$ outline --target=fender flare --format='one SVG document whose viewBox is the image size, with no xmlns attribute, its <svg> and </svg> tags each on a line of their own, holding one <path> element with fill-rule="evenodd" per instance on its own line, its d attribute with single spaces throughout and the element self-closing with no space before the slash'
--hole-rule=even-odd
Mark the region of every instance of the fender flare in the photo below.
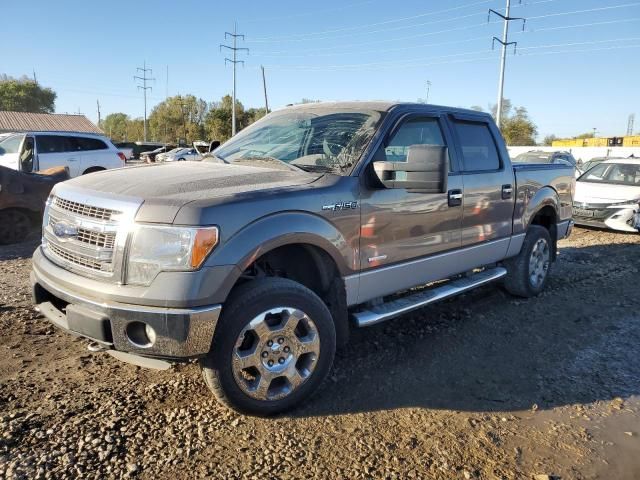
<svg viewBox="0 0 640 480">
<path fill-rule="evenodd" d="M 523 213 L 523 225 L 526 226 L 525 231 L 531 224 L 536 215 L 544 208 L 548 206 L 552 207 L 555 213 L 557 219 L 559 216 L 560 198 L 556 190 L 548 186 L 539 189 L 527 204 Z"/>
<path fill-rule="evenodd" d="M 238 276 L 259 257 L 279 247 L 288 245 L 301 244 L 311 245 L 320 248 L 332 258 L 342 277 L 352 273 L 358 263 L 358 250 L 350 247 L 349 243 L 339 230 L 328 221 L 320 216 L 296 211 L 289 211 L 266 216 L 256 220 L 235 233 L 216 248 L 207 261 L 207 266 L 220 265 L 236 265 Z"/>
</svg>

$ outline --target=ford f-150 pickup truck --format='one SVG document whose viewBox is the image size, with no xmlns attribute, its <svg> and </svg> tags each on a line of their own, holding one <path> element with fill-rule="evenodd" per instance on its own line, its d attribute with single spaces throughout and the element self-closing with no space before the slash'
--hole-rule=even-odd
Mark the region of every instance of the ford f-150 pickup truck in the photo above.
<svg viewBox="0 0 640 480">
<path fill-rule="evenodd" d="M 91 351 L 104 350 L 123 360 L 148 367 L 167 368 L 173 363 L 199 359 L 205 381 L 220 401 L 242 412 L 267 415 L 287 410 L 309 396 L 329 373 L 336 348 L 346 343 L 350 328 L 369 326 L 491 282 L 500 281 L 509 293 L 524 297 L 536 296 L 545 287 L 556 252 L 556 242 L 570 234 L 574 173 L 570 166 L 531 164 L 512 166 L 502 136 L 489 114 L 432 105 L 372 102 L 342 102 L 294 106 L 269 114 L 197 162 L 139 166 L 97 173 L 58 184 L 47 201 L 41 246 L 34 253 L 31 279 L 36 308 L 51 322 L 69 332 L 89 339 Z"/>
</svg>

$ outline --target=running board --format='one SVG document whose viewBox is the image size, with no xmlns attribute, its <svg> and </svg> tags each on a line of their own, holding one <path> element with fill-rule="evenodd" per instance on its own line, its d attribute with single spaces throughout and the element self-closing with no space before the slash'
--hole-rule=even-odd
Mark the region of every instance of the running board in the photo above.
<svg viewBox="0 0 640 480">
<path fill-rule="evenodd" d="M 370 326 L 415 310 L 435 302 L 454 296 L 499 279 L 507 275 L 507 269 L 500 267 L 486 269 L 478 273 L 451 281 L 446 284 L 393 300 L 352 314 L 358 327 Z"/>
</svg>

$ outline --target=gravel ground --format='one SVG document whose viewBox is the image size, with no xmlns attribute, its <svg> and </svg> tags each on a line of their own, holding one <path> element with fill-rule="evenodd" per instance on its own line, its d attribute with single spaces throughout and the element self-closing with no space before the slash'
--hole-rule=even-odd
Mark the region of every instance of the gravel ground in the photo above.
<svg viewBox="0 0 640 480">
<path fill-rule="evenodd" d="M 571 239 L 563 241 L 552 279 L 545 293 L 532 300 L 509 298 L 498 286 L 488 286 L 458 298 L 377 326 L 355 331 L 347 349 L 339 353 L 332 375 L 310 402 L 291 414 L 271 420 L 240 416 L 217 405 L 204 386 L 196 366 L 191 363 L 166 373 L 146 370 L 118 362 L 104 353 L 89 354 L 85 342 L 53 329 L 31 308 L 28 281 L 31 254 L 38 240 L 0 251 L 0 478 L 268 478 L 305 478 L 582 479 L 640 479 L 640 326 L 638 280 L 640 236 L 577 228 Z"/>
</svg>

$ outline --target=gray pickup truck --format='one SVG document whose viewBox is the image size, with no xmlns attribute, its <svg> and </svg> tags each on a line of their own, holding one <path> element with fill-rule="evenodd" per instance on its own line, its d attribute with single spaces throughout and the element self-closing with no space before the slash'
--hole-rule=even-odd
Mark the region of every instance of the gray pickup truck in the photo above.
<svg viewBox="0 0 640 480">
<path fill-rule="evenodd" d="M 302 105 L 276 111 L 247 128 L 199 162 L 141 166 L 103 172 L 58 184 L 47 201 L 41 246 L 34 253 L 31 279 L 36 307 L 51 322 L 69 332 L 87 338 L 91 351 L 105 350 L 117 358 L 147 367 L 167 368 L 174 363 L 199 359 L 206 384 L 223 403 L 245 413 L 268 415 L 289 409 L 311 394 L 330 371 L 336 348 L 346 343 L 350 328 L 371 325 L 497 280 L 512 294 L 528 298 L 543 290 L 556 254 L 556 241 L 570 235 L 574 174 L 571 166 L 523 164 L 513 167 L 500 132 L 489 115 L 467 110 L 419 104 L 351 102 Z"/>
</svg>

